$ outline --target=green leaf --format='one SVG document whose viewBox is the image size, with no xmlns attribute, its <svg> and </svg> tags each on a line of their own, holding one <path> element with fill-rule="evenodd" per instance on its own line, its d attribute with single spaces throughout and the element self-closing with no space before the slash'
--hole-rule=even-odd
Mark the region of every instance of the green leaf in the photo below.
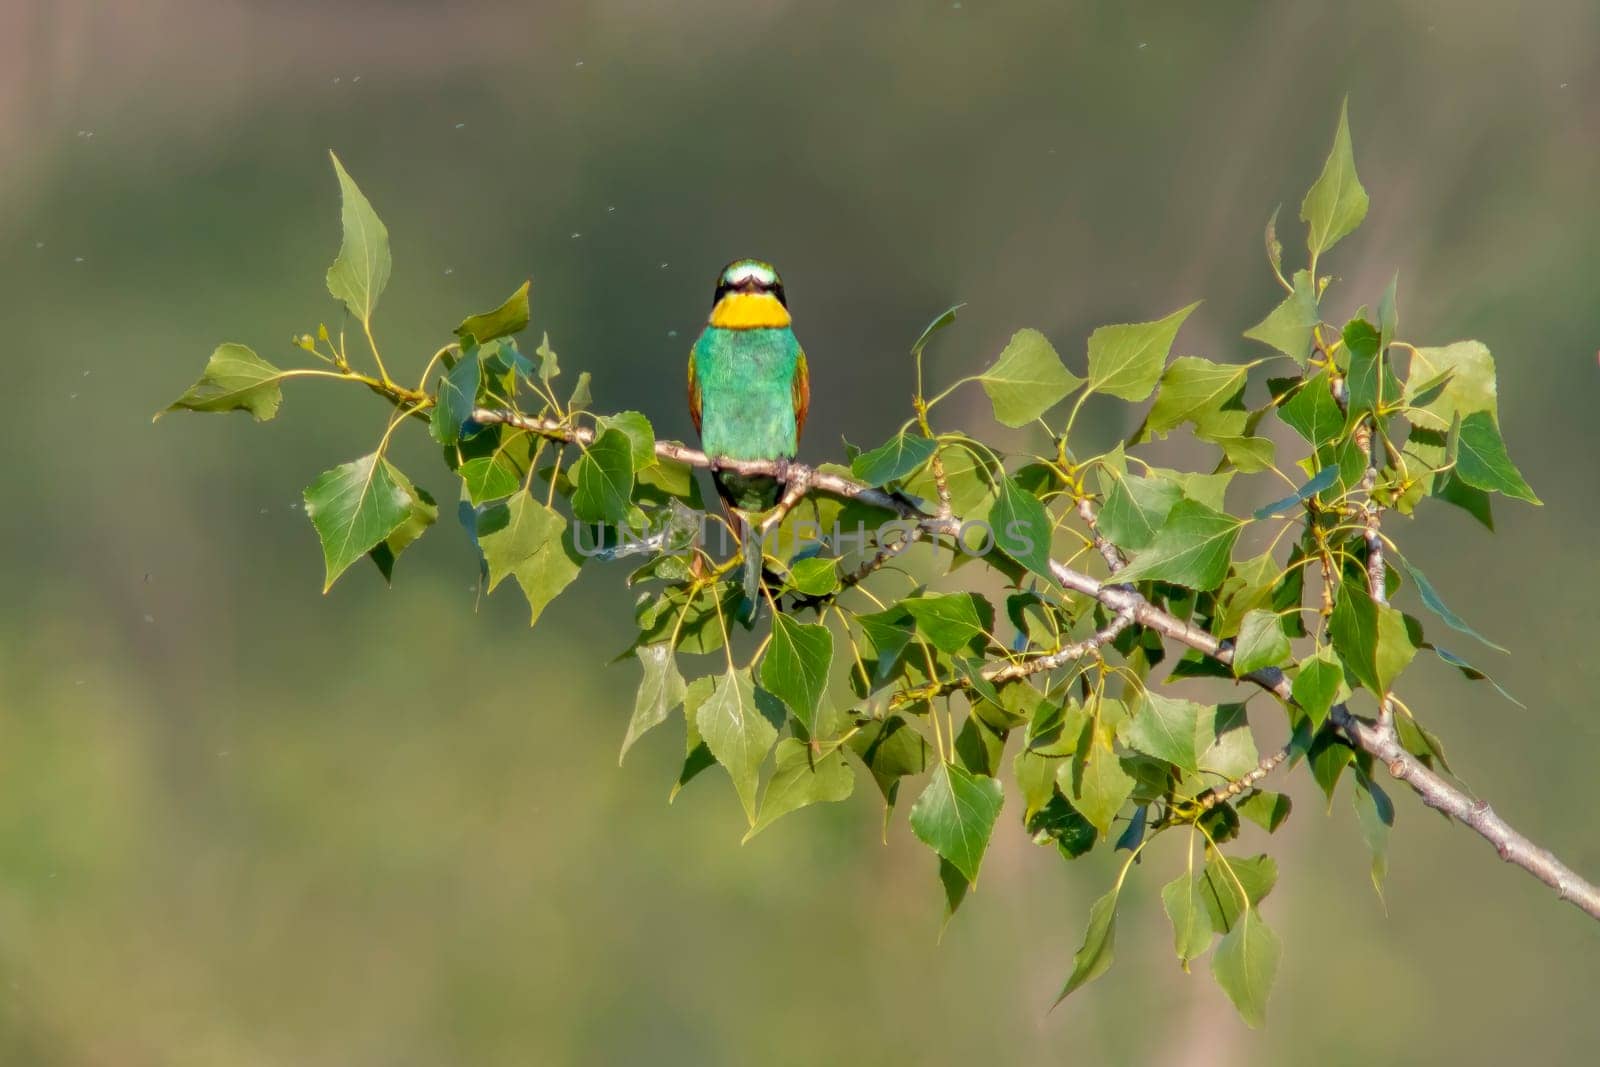
<svg viewBox="0 0 1600 1067">
<path fill-rule="evenodd" d="M 1459 670 L 1470 681 L 1487 681 L 1509 702 L 1526 711 L 1527 706 L 1484 672 L 1448 650 L 1435 646 L 1434 651 L 1440 659 Z"/>
<path fill-rule="evenodd" d="M 1294 700 L 1308 717 L 1312 730 L 1319 728 L 1326 719 L 1333 704 L 1338 701 L 1344 682 L 1344 669 L 1331 650 L 1323 646 L 1313 655 L 1302 660 L 1292 688 Z"/>
<path fill-rule="evenodd" d="M 655 438 L 653 428 L 648 418 L 638 411 L 629 410 L 597 419 L 601 431 L 614 429 L 626 434 L 630 444 L 632 469 L 636 474 L 656 464 Z"/>
<path fill-rule="evenodd" d="M 1166 478 L 1116 474 L 1102 470 L 1101 481 L 1105 498 L 1098 520 L 1100 532 L 1114 544 L 1126 551 L 1133 552 L 1149 547 L 1174 507 L 1185 496 L 1182 486 Z"/>
<path fill-rule="evenodd" d="M 490 456 L 475 457 L 461 464 L 457 472 L 463 482 L 472 506 L 479 506 L 487 502 L 507 498 L 521 486 L 523 474 L 514 457 L 502 450 Z"/>
<path fill-rule="evenodd" d="M 1327 250 L 1360 225 L 1368 210 L 1368 196 L 1357 178 L 1348 126 L 1348 99 L 1342 107 L 1334 142 L 1321 174 L 1306 195 L 1301 208 L 1301 219 L 1308 224 L 1308 249 L 1314 257 Z"/>
<path fill-rule="evenodd" d="M 1259 323 L 1244 333 L 1245 338 L 1265 343 L 1294 360 L 1297 365 L 1305 367 L 1313 346 L 1315 328 L 1321 319 L 1313 281 L 1307 270 L 1296 271 L 1292 280 L 1293 290 Z"/>
<path fill-rule="evenodd" d="M 985 633 L 987 628 L 979 613 L 975 594 L 956 593 L 952 594 L 928 594 L 903 600 L 900 606 L 910 614 L 915 623 L 916 632 L 936 648 L 946 653 L 954 653 Z"/>
<path fill-rule="evenodd" d="M 1465 415 L 1460 424 L 1459 451 L 1455 473 L 1468 485 L 1487 491 L 1496 492 L 1537 505 L 1541 503 L 1510 459 L 1493 415 L 1485 410 Z"/>
<path fill-rule="evenodd" d="M 826 688 L 833 651 L 832 634 L 824 624 L 800 624 L 781 612 L 773 615 L 771 638 L 760 666 L 760 684 L 785 704 L 809 733 L 814 730 L 817 711 Z"/>
<path fill-rule="evenodd" d="M 1027 788 L 1023 782 L 1024 774 L 1030 775 L 1047 793 L 1047 798 L 1027 815 L 1026 829 L 1036 844 L 1054 843 L 1064 858 L 1073 859 L 1088 853 L 1098 838 L 1098 830 L 1055 789 L 1055 766 L 1059 762 L 1024 751 L 1018 755 L 1014 765 L 1026 796 Z"/>
<path fill-rule="evenodd" d="M 535 353 L 538 359 L 537 372 L 540 379 L 544 385 L 549 386 L 551 380 L 560 374 L 559 360 L 556 352 L 550 345 L 547 332 L 542 334 L 541 341 Z"/>
<path fill-rule="evenodd" d="M 573 469 L 572 477 L 576 485 L 572 500 L 574 516 L 584 522 L 621 523 L 628 513 L 633 482 L 633 446 L 628 434 L 618 429 L 608 429 L 595 438 Z"/>
<path fill-rule="evenodd" d="M 1188 874 L 1183 874 L 1165 885 L 1161 892 L 1164 908 L 1173 926 L 1175 951 L 1186 972 L 1190 961 L 1206 951 L 1210 946 L 1214 932 L 1196 880 Z"/>
<path fill-rule="evenodd" d="M 476 402 L 481 368 L 478 352 L 473 351 L 465 353 L 447 373 L 439 378 L 436 387 L 435 406 L 430 416 L 429 429 L 433 439 L 444 445 L 454 444 L 460 439 L 463 426 L 470 418 Z"/>
<path fill-rule="evenodd" d="M 967 305 L 963 303 L 951 306 L 934 318 L 923 331 L 910 350 L 913 356 L 919 355 L 931 340 L 935 334 L 947 327 L 955 321 L 958 311 Z"/>
<path fill-rule="evenodd" d="M 1103 834 L 1109 834 L 1114 819 L 1134 791 L 1136 780 L 1126 772 L 1106 736 L 1090 724 L 1072 760 L 1062 764 L 1058 770 L 1058 782 L 1067 793 L 1075 808 Z"/>
<path fill-rule="evenodd" d="M 1353 749 L 1329 728 L 1317 733 L 1307 754 L 1307 761 L 1314 778 L 1328 799 L 1330 810 L 1337 783 L 1344 769 L 1355 762 Z"/>
<path fill-rule="evenodd" d="M 810 557 L 796 562 L 790 566 L 787 582 L 788 588 L 805 596 L 818 597 L 829 595 L 839 588 L 839 579 L 836 560 L 822 557 Z"/>
<path fill-rule="evenodd" d="M 1352 798 L 1363 837 L 1372 856 L 1371 877 L 1374 888 L 1381 900 L 1383 885 L 1387 872 L 1387 856 L 1389 840 L 1395 817 L 1393 803 L 1384 790 L 1364 772 L 1358 764 L 1355 769 L 1355 787 L 1352 792 Z"/>
<path fill-rule="evenodd" d="M 1333 487 L 1339 479 L 1341 469 L 1333 464 L 1322 468 L 1315 475 L 1292 494 L 1258 509 L 1253 514 L 1254 519 L 1261 520 L 1290 511 L 1315 496 Z"/>
<path fill-rule="evenodd" d="M 1418 427 L 1444 432 L 1455 418 L 1484 410 L 1497 418 L 1498 409 L 1495 362 L 1487 347 L 1477 341 L 1467 340 L 1440 347 L 1418 348 L 1413 351 L 1403 397 L 1406 403 L 1416 406 L 1407 412 L 1407 419 Z"/>
<path fill-rule="evenodd" d="M 999 492 L 988 514 L 987 522 L 996 547 L 1006 555 L 1053 585 L 1057 581 L 1050 568 L 1050 556 L 1053 528 L 1051 519 L 1043 504 L 1034 496 L 1026 492 L 1010 476 L 1000 478 Z"/>
<path fill-rule="evenodd" d="M 1214 978 L 1230 999 L 1247 1025 L 1257 1029 L 1264 1025 L 1266 1005 L 1276 973 L 1281 953 L 1279 939 L 1252 908 L 1222 939 L 1213 955 L 1212 968 Z"/>
<path fill-rule="evenodd" d="M 672 648 L 667 644 L 643 645 L 634 651 L 643 669 L 643 677 L 636 694 L 633 712 L 619 754 L 619 766 L 629 749 L 639 737 L 664 721 L 669 714 L 685 700 L 686 684 L 677 667 Z"/>
<path fill-rule="evenodd" d="M 932 747 L 901 715 L 891 715 L 880 721 L 868 722 L 848 743 L 871 773 L 886 800 L 886 816 L 894 808 L 901 779 L 925 771 L 931 761 Z"/>
<path fill-rule="evenodd" d="M 460 323 L 454 332 L 464 344 L 470 338 L 480 344 L 501 337 L 518 333 L 528 325 L 530 320 L 529 291 L 532 281 L 525 281 L 522 286 L 493 311 L 469 316 Z"/>
<path fill-rule="evenodd" d="M 1057 1005 L 1076 990 L 1106 972 L 1114 960 L 1115 918 L 1121 882 L 1092 905 L 1083 943 L 1074 956 L 1073 969 L 1056 1000 Z"/>
<path fill-rule="evenodd" d="M 1198 302 L 1153 322 L 1103 326 L 1093 331 L 1088 342 L 1089 390 L 1135 402 L 1144 400 L 1156 386 L 1179 328 L 1197 306 Z"/>
<path fill-rule="evenodd" d="M 727 770 L 751 825 L 756 821 L 756 793 L 760 767 L 777 738 L 777 729 L 757 706 L 756 691 L 748 668 L 730 669 L 723 675 L 718 677 L 711 695 L 697 710 L 696 722 L 703 739 L 717 761 Z"/>
<path fill-rule="evenodd" d="M 1275 273 L 1281 274 L 1282 245 L 1277 235 L 1276 224 L 1282 206 L 1280 203 L 1274 210 L 1265 227 L 1265 245 L 1269 263 Z"/>
<path fill-rule="evenodd" d="M 1233 546 L 1243 522 L 1186 498 L 1175 505 L 1148 548 L 1139 553 L 1116 577 L 1123 582 L 1156 579 L 1202 591 L 1217 588 L 1226 576 Z"/>
<path fill-rule="evenodd" d="M 1244 616 L 1235 645 L 1232 668 L 1236 676 L 1242 677 L 1262 668 L 1276 666 L 1288 658 L 1291 653 L 1290 643 L 1284 632 L 1281 618 L 1273 612 L 1253 609 Z"/>
<path fill-rule="evenodd" d="M 1024 426 L 1043 414 L 1084 382 L 1068 370 L 1045 335 L 1034 329 L 1023 329 L 1014 334 L 995 363 L 980 375 L 979 381 L 990 398 L 997 421 L 1009 427 Z"/>
<path fill-rule="evenodd" d="M 354 562 L 388 537 L 412 515 L 413 499 L 390 464 L 376 452 L 323 473 L 304 493 L 305 511 L 320 537 L 324 555 L 326 575 L 324 593 L 328 591 L 340 575 Z"/>
<path fill-rule="evenodd" d="M 1259 757 L 1248 722 L 1246 704 L 1236 703 L 1219 705 L 1216 709 L 1213 728 L 1217 740 L 1202 755 L 1199 762 L 1200 770 L 1228 780 L 1238 779 L 1256 768 L 1259 762 Z"/>
<path fill-rule="evenodd" d="M 573 545 L 567 520 L 524 490 L 505 501 L 486 508 L 479 520 L 478 540 L 488 571 L 491 592 L 507 577 L 514 577 L 531 607 L 530 625 L 537 622 L 544 608 L 577 577 L 582 560 Z"/>
<path fill-rule="evenodd" d="M 1235 437 L 1218 437 L 1213 439 L 1222 449 L 1228 463 L 1242 473 L 1254 473 L 1273 468 L 1275 461 L 1275 445 L 1270 439 L 1256 436 L 1239 436 Z"/>
<path fill-rule="evenodd" d="M 1284 794 L 1263 790 L 1253 790 L 1234 805 L 1239 814 L 1249 819 L 1270 833 L 1274 832 L 1288 817 L 1292 808 L 1291 798 Z"/>
<path fill-rule="evenodd" d="M 1187 700 L 1167 698 L 1147 688 L 1143 693 L 1133 715 L 1120 726 L 1121 740 L 1132 749 L 1165 761 L 1192 773 L 1197 773 L 1200 755 L 1213 743 L 1214 710 Z"/>
<path fill-rule="evenodd" d="M 1364 413 L 1375 413 L 1385 410 L 1399 399 L 1401 390 L 1388 361 L 1379 330 L 1363 318 L 1357 317 L 1346 324 L 1342 334 L 1349 359 L 1349 370 L 1347 376 L 1348 420 L 1352 422 Z"/>
<path fill-rule="evenodd" d="M 1329 621 L 1328 631 L 1334 647 L 1350 672 L 1375 695 L 1381 697 L 1389 692 L 1395 679 L 1414 657 L 1416 650 L 1409 635 L 1402 613 L 1388 605 L 1375 602 L 1364 587 L 1355 581 L 1346 581 L 1340 587 L 1338 600 Z"/>
<path fill-rule="evenodd" d="M 912 807 L 909 820 L 916 836 L 957 869 L 970 882 L 976 882 L 981 862 L 1003 802 L 1003 788 L 997 779 L 972 774 L 957 765 L 942 762 L 935 769 L 927 786 Z"/>
<path fill-rule="evenodd" d="M 673 801 L 684 786 L 706 769 L 715 765 L 715 759 L 701 737 L 697 722 L 698 710 L 712 694 L 715 680 L 712 676 L 701 676 L 688 685 L 684 699 L 685 737 L 684 759 L 678 778 L 669 794 L 669 804 Z"/>
<path fill-rule="evenodd" d="M 1312 377 L 1288 400 L 1279 407 L 1280 419 L 1313 446 L 1318 448 L 1340 438 L 1347 419 L 1332 393 L 1327 370 Z"/>
<path fill-rule="evenodd" d="M 433 497 L 424 490 L 414 485 L 402 472 L 390 465 L 389 473 L 406 494 L 408 501 L 408 513 L 406 519 L 382 541 L 373 547 L 369 554 L 387 582 L 392 582 L 393 568 L 399 555 L 437 521 L 439 508 Z"/>
<path fill-rule="evenodd" d="M 279 381 L 284 372 L 262 359 L 250 348 L 242 344 L 226 343 L 217 347 L 210 356 L 200 378 L 156 417 L 171 411 L 183 409 L 202 412 L 249 411 L 257 422 L 267 421 L 275 416 L 282 397 Z"/>
<path fill-rule="evenodd" d="M 1469 624 L 1446 604 L 1425 574 L 1410 564 L 1408 560 L 1396 553 L 1391 553 L 1390 558 L 1397 560 L 1416 586 L 1419 595 L 1425 605 L 1451 627 L 1476 639 L 1491 649 L 1504 653 L 1508 650 L 1485 637 Z"/>
<path fill-rule="evenodd" d="M 330 152 L 341 190 L 342 241 L 337 257 L 327 272 L 326 283 L 331 294 L 344 303 L 352 315 L 364 324 L 370 324 L 373 312 L 390 276 L 391 258 L 387 229 L 335 154 Z"/>
<path fill-rule="evenodd" d="M 588 410 L 591 406 L 592 402 L 591 384 L 592 378 L 589 371 L 581 371 L 578 376 L 577 380 L 568 402 L 569 411 L 575 412 Z"/>
<path fill-rule="evenodd" d="M 916 471 L 932 457 L 938 446 L 934 439 L 901 432 L 881 446 L 855 457 L 851 463 L 851 469 L 856 478 L 872 487 L 880 487 L 890 482 L 901 480 Z"/>
<path fill-rule="evenodd" d="M 783 738 L 775 748 L 775 770 L 762 795 L 758 818 L 742 839 L 747 842 L 782 816 L 812 804 L 843 801 L 853 793 L 854 776 L 841 750 L 836 749 L 825 756 L 815 759 L 807 744 L 795 738 Z"/>
<path fill-rule="evenodd" d="M 1263 854 L 1247 858 L 1225 857 L 1213 850 L 1200 877 L 1200 891 L 1213 926 L 1217 931 L 1225 933 L 1235 928 L 1241 914 L 1246 911 L 1246 898 L 1251 910 L 1273 890 L 1278 876 L 1277 865 L 1271 857 Z"/>
<path fill-rule="evenodd" d="M 1398 328 L 1398 304 L 1397 299 L 1398 273 L 1397 271 L 1379 301 L 1378 314 L 1380 338 L 1380 347 L 1385 351 L 1394 339 Z"/>
<path fill-rule="evenodd" d="M 1224 414 L 1243 414 L 1241 397 L 1246 384 L 1249 368 L 1243 365 L 1223 365 L 1201 357 L 1185 356 L 1174 360 L 1162 374 L 1156 399 L 1139 436 L 1141 440 L 1153 435 L 1163 435 L 1186 422 L 1193 422 L 1198 435 L 1205 436 L 1222 422 Z"/>
</svg>

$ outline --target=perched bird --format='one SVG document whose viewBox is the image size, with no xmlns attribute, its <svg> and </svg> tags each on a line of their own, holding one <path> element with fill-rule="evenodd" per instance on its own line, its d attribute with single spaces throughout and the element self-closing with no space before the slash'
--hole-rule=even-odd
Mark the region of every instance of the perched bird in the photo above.
<svg viewBox="0 0 1600 1067">
<path fill-rule="evenodd" d="M 743 534 L 753 518 L 777 504 L 782 488 L 777 478 L 766 476 L 747 477 L 716 467 L 718 460 L 793 460 L 809 407 L 809 379 L 805 355 L 794 334 L 781 279 L 772 265 L 755 259 L 739 259 L 726 266 L 719 276 L 708 322 L 691 350 L 688 371 L 688 396 L 691 415 L 712 468 L 719 496 L 736 516 L 745 547 L 747 592 L 753 597 L 760 566 L 760 547 Z"/>
</svg>

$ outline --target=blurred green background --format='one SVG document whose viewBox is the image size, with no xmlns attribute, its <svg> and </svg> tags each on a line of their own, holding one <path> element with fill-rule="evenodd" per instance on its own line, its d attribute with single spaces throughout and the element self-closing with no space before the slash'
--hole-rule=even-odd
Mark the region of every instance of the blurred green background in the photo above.
<svg viewBox="0 0 1600 1067">
<path fill-rule="evenodd" d="M 324 599 L 319 552 L 298 496 L 319 471 L 369 450 L 386 414 L 331 387 L 291 386 L 278 421 L 149 416 L 193 380 L 214 344 L 237 339 L 286 364 L 291 335 L 338 319 L 321 277 L 338 244 L 334 146 L 390 225 L 397 269 L 377 319 L 390 364 L 412 375 L 463 314 L 491 307 L 531 275 L 536 319 L 571 367 L 594 370 L 599 404 L 647 410 L 664 436 L 684 436 L 683 361 L 720 265 L 743 254 L 778 262 L 813 366 L 810 460 L 886 435 L 909 394 L 907 344 L 948 303 L 970 302 L 932 356 L 944 381 L 990 361 L 1014 328 L 1039 326 L 1077 366 L 1088 330 L 1204 299 L 1179 348 L 1229 360 L 1252 351 L 1238 335 L 1278 299 L 1261 254 L 1261 224 L 1280 201 L 1290 260 L 1303 245 L 1295 208 L 1320 165 L 1346 92 L 1371 216 L 1333 255 L 1333 315 L 1373 300 L 1399 268 L 1403 336 L 1426 344 L 1477 336 L 1499 356 L 1506 437 L 1545 508 L 1501 507 L 1498 538 L 1451 510 L 1395 529 L 1443 592 L 1516 655 L 1471 651 L 1529 706 L 1523 712 L 1446 672 L 1420 667 L 1408 693 L 1473 788 L 1580 870 L 1600 875 L 1592 780 L 1599 756 L 1595 490 L 1600 11 L 1589 1 L 1320 3 L 648 2 L 489 4 L 7 0 L 0 7 L 0 296 L 6 335 L 0 638 L 0 1063 L 28 1065 L 969 1063 L 1592 1063 L 1600 941 L 1593 923 L 1402 794 L 1384 912 L 1345 796 L 1331 814 L 1295 774 L 1296 816 L 1272 847 L 1284 874 L 1265 911 L 1286 944 L 1266 1031 L 1246 1031 L 1206 973 L 1179 973 L 1157 897 L 1162 856 L 1125 897 L 1117 968 L 1054 1012 L 1046 1011 L 1111 869 L 1103 856 L 1070 867 L 1027 841 L 1007 807 L 979 889 L 941 941 L 934 862 L 897 817 L 882 843 L 876 790 L 789 818 L 741 849 L 742 818 L 727 782 L 708 775 L 667 806 L 680 740 L 669 726 L 615 766 L 637 668 L 601 666 L 629 639 L 620 574 L 593 567 L 533 633 L 513 592 L 477 603 L 471 550 L 449 518 L 403 559 L 392 591 L 364 564 Z M 396 455 L 425 487 L 455 493 L 418 433 Z M 948 413 L 984 416 L 979 394 Z"/>
</svg>

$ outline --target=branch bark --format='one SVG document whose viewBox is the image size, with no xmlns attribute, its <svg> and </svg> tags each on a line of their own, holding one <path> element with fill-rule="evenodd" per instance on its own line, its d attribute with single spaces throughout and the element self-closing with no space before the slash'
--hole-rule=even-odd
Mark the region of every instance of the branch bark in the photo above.
<svg viewBox="0 0 1600 1067">
<path fill-rule="evenodd" d="M 1329 716 L 1353 745 L 1382 762 L 1392 776 L 1408 785 L 1425 804 L 1458 820 L 1488 841 L 1503 860 L 1527 871 L 1591 917 L 1600 920 L 1600 889 L 1508 824 L 1484 801 L 1476 798 L 1421 763 L 1400 745 L 1392 727 L 1386 730 L 1353 714 L 1345 705 L 1335 705 Z M 1129 586 L 1107 583 L 1052 559 L 1050 573 L 1063 588 L 1100 601 L 1115 617 L 1114 625 L 1126 618 L 1223 664 L 1230 664 L 1233 653 L 1211 634 L 1152 605 Z M 810 490 L 859 501 L 894 512 L 934 536 L 957 537 L 962 519 L 953 515 L 928 514 L 907 499 L 832 473 L 795 463 L 719 460 L 719 467 L 742 474 L 801 478 Z M 508 410 L 476 409 L 472 418 L 479 423 L 509 425 L 556 440 L 585 445 L 594 439 L 592 431 Z M 1276 666 L 1243 676 L 1287 705 L 1294 704 L 1290 679 Z M 656 441 L 656 453 L 660 457 L 703 469 L 711 465 L 704 453 L 673 441 Z"/>
</svg>

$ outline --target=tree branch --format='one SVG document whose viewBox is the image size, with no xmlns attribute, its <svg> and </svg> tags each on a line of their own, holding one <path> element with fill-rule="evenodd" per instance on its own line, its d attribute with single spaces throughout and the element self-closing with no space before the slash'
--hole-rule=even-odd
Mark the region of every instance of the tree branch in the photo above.
<svg viewBox="0 0 1600 1067">
<path fill-rule="evenodd" d="M 1426 767 L 1401 746 L 1391 727 L 1388 732 L 1352 713 L 1345 705 L 1335 705 L 1329 716 L 1354 745 L 1384 763 L 1391 775 L 1411 787 L 1425 804 L 1460 821 L 1491 843 L 1502 859 L 1527 871 L 1596 920 L 1600 920 L 1600 889 L 1506 823 L 1491 807 Z M 1051 559 L 1049 571 L 1061 587 L 1099 601 L 1120 620 L 1124 617 L 1223 664 L 1230 664 L 1233 652 L 1207 631 L 1157 608 L 1127 585 L 1109 584 Z M 720 468 L 747 475 L 803 477 L 812 490 L 890 510 L 934 536 L 958 537 L 961 521 L 957 516 L 929 515 L 907 499 L 835 474 L 791 462 L 718 460 Z M 511 425 L 552 439 L 584 445 L 593 440 L 593 431 L 514 411 L 476 409 L 472 418 L 479 423 Z M 1290 681 L 1281 669 L 1273 666 L 1242 676 L 1291 707 L 1294 703 Z M 705 469 L 711 465 L 704 453 L 675 442 L 656 441 L 656 454 L 661 457 Z"/>
</svg>

